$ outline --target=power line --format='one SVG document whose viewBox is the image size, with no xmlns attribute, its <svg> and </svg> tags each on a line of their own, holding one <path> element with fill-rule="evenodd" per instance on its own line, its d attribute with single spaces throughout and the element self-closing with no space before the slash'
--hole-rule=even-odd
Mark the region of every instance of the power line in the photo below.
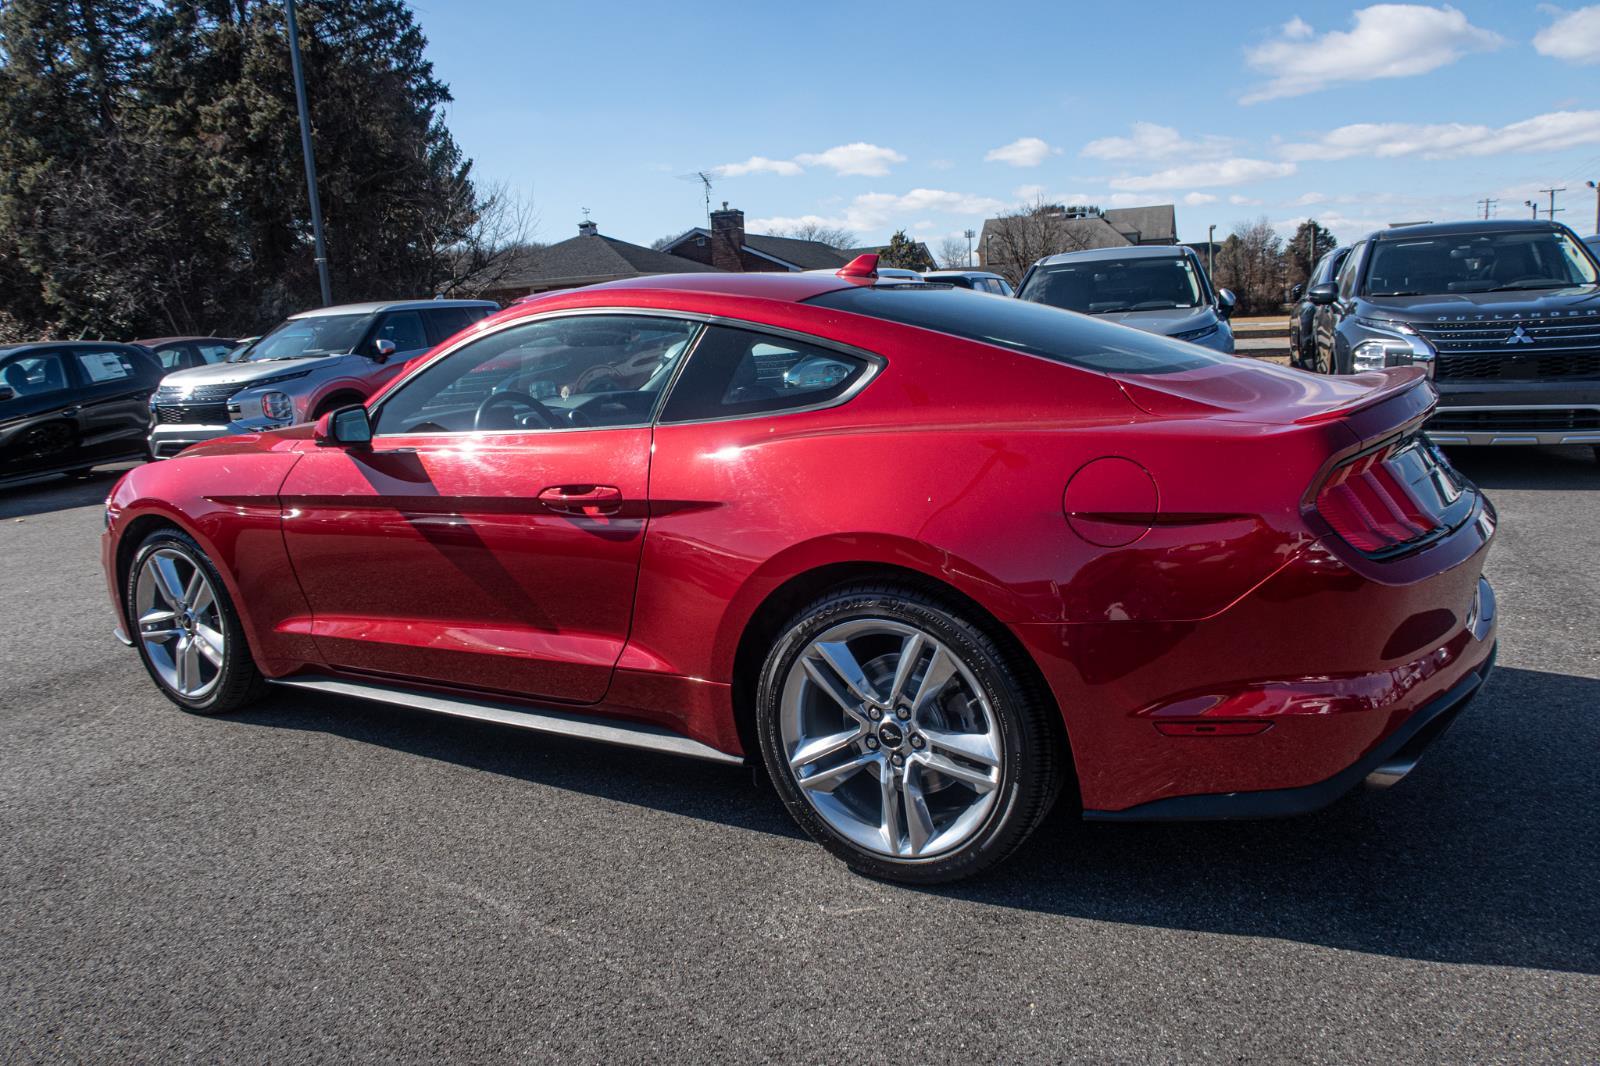
<svg viewBox="0 0 1600 1066">
<path fill-rule="evenodd" d="M 1557 208 L 1555 205 L 1555 197 L 1558 192 L 1566 191 L 1566 186 L 1553 188 L 1541 189 L 1538 191 L 1549 194 L 1549 206 L 1547 210 L 1547 217 L 1553 220 L 1554 215 L 1559 211 L 1564 211 L 1564 208 Z"/>
<path fill-rule="evenodd" d="M 1494 198 L 1483 198 L 1475 202 L 1482 207 L 1483 217 L 1486 220 L 1491 217 L 1491 210 L 1494 205 L 1498 203 L 1498 199 Z"/>
</svg>

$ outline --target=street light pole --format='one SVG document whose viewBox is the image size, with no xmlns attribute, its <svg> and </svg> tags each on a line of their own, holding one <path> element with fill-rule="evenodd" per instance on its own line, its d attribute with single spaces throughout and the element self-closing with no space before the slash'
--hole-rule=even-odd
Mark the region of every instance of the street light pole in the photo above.
<svg viewBox="0 0 1600 1066">
<path fill-rule="evenodd" d="M 1213 224 L 1208 226 L 1207 255 L 1207 271 L 1208 279 L 1214 279 L 1214 264 L 1213 260 L 1214 242 L 1214 233 L 1216 226 Z"/>
<path fill-rule="evenodd" d="M 1539 206 L 1534 200 L 1525 200 L 1525 206 L 1531 207 L 1532 213 L 1532 218 L 1536 220 L 1539 214 Z"/>
<path fill-rule="evenodd" d="M 323 307 L 333 303 L 328 262 L 324 237 L 315 163 L 312 145 L 310 121 L 299 44 L 294 0 L 285 0 L 292 74 L 296 96 L 304 162 L 314 237 L 315 257 Z"/>
<path fill-rule="evenodd" d="M 1595 190 L 1596 194 L 1596 211 L 1595 230 L 1596 234 L 1600 234 L 1600 184 L 1593 180 L 1588 180 L 1586 184 L 1588 188 Z"/>
<path fill-rule="evenodd" d="M 973 240 L 975 236 L 975 231 L 969 228 L 963 231 L 968 244 L 967 268 L 971 269 L 973 265 Z"/>
</svg>

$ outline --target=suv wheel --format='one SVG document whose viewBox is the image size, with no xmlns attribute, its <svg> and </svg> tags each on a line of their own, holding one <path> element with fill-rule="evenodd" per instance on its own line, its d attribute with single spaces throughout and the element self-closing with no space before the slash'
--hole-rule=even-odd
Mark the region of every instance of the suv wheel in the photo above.
<svg viewBox="0 0 1600 1066">
<path fill-rule="evenodd" d="M 859 872 L 900 881 L 930 883 L 970 876 L 1003 860 L 1019 846 L 1046 815 L 1060 786 L 1061 754 L 1044 705 L 989 637 L 946 605 L 921 593 L 889 586 L 858 586 L 832 592 L 806 607 L 791 621 L 768 655 L 759 683 L 757 729 L 765 764 L 790 814 L 813 837 Z"/>
<path fill-rule="evenodd" d="M 128 573 L 124 591 L 126 612 L 140 656 L 149 674 L 168 698 L 190 712 L 213 715 L 237 709 L 259 697 L 263 682 L 246 643 L 239 619 L 217 570 L 192 537 L 171 529 L 154 532 L 141 544 Z"/>
</svg>

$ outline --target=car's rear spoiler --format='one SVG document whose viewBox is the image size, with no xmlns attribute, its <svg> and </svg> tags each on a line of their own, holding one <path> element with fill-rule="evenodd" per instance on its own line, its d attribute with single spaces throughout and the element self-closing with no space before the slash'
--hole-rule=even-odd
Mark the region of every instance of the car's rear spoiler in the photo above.
<svg viewBox="0 0 1600 1066">
<path fill-rule="evenodd" d="M 1368 391 L 1345 402 L 1316 410 L 1295 419 L 1295 424 L 1308 424 L 1348 418 L 1355 414 L 1399 399 L 1416 408 L 1418 414 L 1424 413 L 1437 402 L 1437 393 L 1429 381 L 1426 371 L 1419 366 L 1390 368 L 1369 372 L 1373 375 L 1382 375 L 1386 380 Z M 1409 415 L 1399 421 L 1410 421 Z"/>
</svg>

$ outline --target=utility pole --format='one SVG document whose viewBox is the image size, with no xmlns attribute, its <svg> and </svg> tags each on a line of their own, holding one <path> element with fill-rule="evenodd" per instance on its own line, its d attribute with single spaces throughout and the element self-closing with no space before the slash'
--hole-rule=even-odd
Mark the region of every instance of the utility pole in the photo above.
<svg viewBox="0 0 1600 1066">
<path fill-rule="evenodd" d="M 1216 226 L 1213 224 L 1208 226 L 1207 255 L 1207 272 L 1208 278 L 1214 285 L 1214 263 L 1213 259 L 1214 245 L 1214 233 Z"/>
<path fill-rule="evenodd" d="M 1596 213 L 1595 230 L 1596 234 L 1600 234 L 1600 183 L 1594 180 L 1590 180 L 1585 183 L 1588 188 L 1595 190 L 1596 194 Z"/>
<path fill-rule="evenodd" d="M 1566 187 L 1561 187 L 1538 190 L 1549 195 L 1549 207 L 1547 211 L 1547 217 L 1553 221 L 1554 215 L 1559 210 L 1564 211 L 1564 208 L 1560 209 L 1555 207 L 1555 195 L 1559 192 L 1566 191 Z"/>
<path fill-rule="evenodd" d="M 294 0 L 285 0 L 292 73 L 296 95 L 303 154 L 314 238 L 315 262 L 317 267 L 323 307 L 333 303 L 317 182 L 317 177 L 311 137 L 311 128 L 298 37 Z"/>
<path fill-rule="evenodd" d="M 1483 219 L 1488 220 L 1491 216 L 1491 208 L 1499 201 L 1494 198 L 1485 198 L 1475 201 L 1481 206 L 1483 210 Z"/>
<path fill-rule="evenodd" d="M 967 241 L 968 245 L 967 268 L 971 269 L 973 265 L 973 242 L 975 235 L 975 231 L 969 228 L 962 232 Z"/>
</svg>

